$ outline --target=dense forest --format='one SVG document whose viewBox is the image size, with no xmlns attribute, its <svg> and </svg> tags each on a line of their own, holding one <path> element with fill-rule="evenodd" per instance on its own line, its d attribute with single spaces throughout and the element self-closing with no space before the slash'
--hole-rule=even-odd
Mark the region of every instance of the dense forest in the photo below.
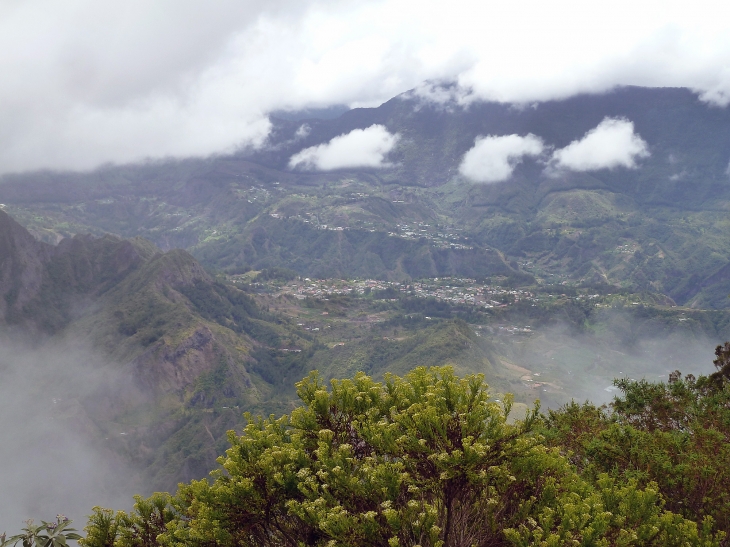
<svg viewBox="0 0 730 547">
<path fill-rule="evenodd" d="M 138 496 L 131 512 L 94 507 L 80 543 L 83 547 L 372 545 L 382 546 L 601 545 L 728 545 L 730 516 L 730 342 L 716 348 L 715 374 L 697 377 L 674 372 L 666 384 L 624 379 L 614 382 L 622 393 L 608 406 L 574 402 L 543 414 L 538 403 L 523 416 L 512 417 L 512 396 L 494 399 L 482 375 L 457 376 L 451 367 L 419 367 L 402 377 L 387 374 L 381 383 L 364 374 L 327 383 L 314 371 L 296 385 L 302 405 L 287 415 L 265 418 L 250 416 L 241 435 L 229 431 L 230 447 L 209 479 L 180 484 L 176 494 L 158 493 L 146 499 Z M 76 536 L 61 515 L 57 521 L 27 528 L 24 533 L 2 542 L 58 546 Z"/>
</svg>

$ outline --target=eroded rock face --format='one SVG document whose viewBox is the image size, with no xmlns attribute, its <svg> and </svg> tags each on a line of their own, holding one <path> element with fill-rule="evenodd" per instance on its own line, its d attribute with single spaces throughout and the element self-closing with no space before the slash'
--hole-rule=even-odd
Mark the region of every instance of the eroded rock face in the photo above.
<svg viewBox="0 0 730 547">
<path fill-rule="evenodd" d="M 197 328 L 177 346 L 170 346 L 163 340 L 158 341 L 135 359 L 131 365 L 136 381 L 141 388 L 154 393 L 171 392 L 181 392 L 194 383 L 197 378 L 202 374 L 210 371 L 214 365 L 217 357 L 225 358 L 212 333 L 208 327 L 202 325 Z"/>
</svg>

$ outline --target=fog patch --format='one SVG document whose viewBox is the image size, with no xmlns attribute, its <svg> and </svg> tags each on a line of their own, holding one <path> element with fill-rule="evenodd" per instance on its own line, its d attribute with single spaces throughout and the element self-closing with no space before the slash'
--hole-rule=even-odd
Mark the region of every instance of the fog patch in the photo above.
<svg viewBox="0 0 730 547">
<path fill-rule="evenodd" d="M 581 171 L 591 171 L 621 167 L 632 169 L 637 167 L 636 160 L 650 156 L 648 145 L 634 130 L 634 123 L 627 119 L 606 117 L 599 125 L 586 133 L 581 139 L 573 141 L 567 146 L 554 152 L 547 172 L 558 172 L 562 170 Z"/>
<path fill-rule="evenodd" d="M 671 372 L 678 370 L 683 374 L 706 375 L 714 372 L 714 348 L 725 340 L 722 335 L 714 336 L 703 333 L 691 321 L 670 323 L 654 319 L 642 319 L 628 311 L 606 310 L 598 313 L 589 329 L 583 332 L 576 332 L 575 326 L 559 323 L 535 329 L 535 334 L 527 339 L 516 337 L 495 337 L 499 353 L 507 360 L 530 371 L 521 378 L 521 382 L 535 399 L 540 399 L 544 408 L 556 408 L 573 399 L 579 402 L 588 401 L 599 405 L 610 402 L 621 393 L 613 384 L 614 379 L 645 379 L 650 382 L 667 382 Z"/>
<path fill-rule="evenodd" d="M 693 91 L 697 92 L 700 100 L 717 107 L 724 108 L 730 104 L 730 75 L 726 67 L 722 70 L 720 70 L 714 82 L 707 88 L 703 88 L 699 86 L 695 86 Z"/>
<path fill-rule="evenodd" d="M 295 139 L 300 139 L 304 138 L 309 135 L 311 131 L 311 127 L 307 124 L 302 124 L 297 130 L 295 133 Z"/>
<path fill-rule="evenodd" d="M 58 513 L 66 514 L 81 529 L 94 506 L 129 507 L 132 494 L 141 492 L 132 471 L 113 447 L 119 432 L 106 430 L 98 421 L 111 400 L 103 395 L 119 393 L 126 384 L 109 363 L 92 351 L 73 341 L 58 341 L 34 348 L 0 336 L 0 532 L 18 533 L 27 518 L 53 520 Z M 94 401 L 94 396 L 106 399 Z"/>
<path fill-rule="evenodd" d="M 516 166 L 522 161 L 525 156 L 539 156 L 545 148 L 541 139 L 533 134 L 529 134 L 523 137 L 516 134 L 502 136 L 478 136 L 473 147 L 465 154 L 459 167 L 459 172 L 471 181 L 483 183 L 493 183 L 507 180 L 511 177 Z"/>
<path fill-rule="evenodd" d="M 326 171 L 347 168 L 380 168 L 389 166 L 385 159 L 387 155 L 395 146 L 399 138 L 398 134 L 391 134 L 383 125 L 375 124 L 365 129 L 356 129 L 348 133 L 336 137 L 326 143 L 307 148 L 293 155 L 289 161 L 289 167 L 293 169 L 298 168 L 308 170 Z"/>
<path fill-rule="evenodd" d="M 409 100 L 417 99 L 416 111 L 426 105 L 432 108 L 446 112 L 452 112 L 459 108 L 466 108 L 477 99 L 471 88 L 464 87 L 453 81 L 441 80 L 436 81 L 425 81 L 408 91 L 399 96 L 399 98 Z"/>
</svg>

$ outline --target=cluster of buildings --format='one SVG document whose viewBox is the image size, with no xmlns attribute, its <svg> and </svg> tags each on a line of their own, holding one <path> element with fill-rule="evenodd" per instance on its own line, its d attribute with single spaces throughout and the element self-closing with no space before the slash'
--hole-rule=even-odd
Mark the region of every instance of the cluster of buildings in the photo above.
<svg viewBox="0 0 730 547">
<path fill-rule="evenodd" d="M 423 238 L 427 239 L 437 248 L 443 249 L 447 248 L 454 249 L 473 249 L 473 246 L 463 242 L 468 241 L 468 237 L 463 237 L 447 229 L 442 230 L 434 229 L 427 223 L 419 222 L 411 225 L 407 224 L 396 224 L 394 231 L 388 232 L 389 237 L 400 237 L 406 239 L 417 240 Z"/>
<path fill-rule="evenodd" d="M 410 238 L 417 238 L 424 237 L 432 239 L 436 238 L 454 240 L 469 240 L 457 233 L 458 229 L 449 228 L 433 227 L 430 224 L 422 222 L 418 222 L 413 224 L 395 224 L 394 231 L 389 234 Z"/>
<path fill-rule="evenodd" d="M 382 291 L 389 291 L 391 295 L 405 295 L 426 298 L 433 298 L 455 304 L 463 304 L 479 306 L 484 308 L 503 307 L 522 300 L 538 300 L 529 290 L 507 288 L 496 286 L 480 284 L 473 279 L 437 278 L 425 281 L 400 282 L 376 280 L 340 280 L 336 279 L 314 280 L 306 278 L 289 282 L 279 288 L 279 294 L 289 294 L 301 299 L 308 297 L 323 298 L 334 295 L 365 295 Z"/>
<path fill-rule="evenodd" d="M 388 236 L 412 240 L 426 239 L 435 247 L 441 249 L 452 249 L 465 250 L 474 249 L 473 245 L 468 244 L 468 238 L 457 234 L 455 229 L 447 229 L 435 228 L 426 223 L 420 222 L 413 224 L 396 224 L 391 231 L 386 232 Z M 279 219 L 287 218 L 295 219 L 307 224 L 311 224 L 320 230 L 341 231 L 353 229 L 363 229 L 373 232 L 378 231 L 371 227 L 374 223 L 357 220 L 352 220 L 353 226 L 344 226 L 320 222 L 319 216 L 314 213 L 306 213 L 290 216 L 277 212 L 268 213 L 272 218 Z"/>
<path fill-rule="evenodd" d="M 261 202 L 265 203 L 269 201 L 272 195 L 271 191 L 262 185 L 254 185 L 246 189 L 237 189 L 235 192 L 239 198 L 246 199 L 248 203 Z M 280 191 L 282 189 L 276 188 L 276 189 Z M 274 184 L 278 186 L 278 182 Z"/>
</svg>

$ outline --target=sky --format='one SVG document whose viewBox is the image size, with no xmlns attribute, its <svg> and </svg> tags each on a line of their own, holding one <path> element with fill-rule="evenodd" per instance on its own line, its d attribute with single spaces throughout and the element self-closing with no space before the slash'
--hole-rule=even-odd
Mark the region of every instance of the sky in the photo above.
<svg viewBox="0 0 730 547">
<path fill-rule="evenodd" d="M 721 2 L 621 1 L 604 2 L 427 0 L 212 0 L 207 2 L 178 0 L 108 2 L 95 0 L 2 0 L 0 8 L 0 173 L 45 169 L 92 169 L 105 163 L 123 163 L 155 158 L 202 156 L 267 145 L 270 112 L 334 105 L 375 106 L 412 88 L 429 101 L 458 101 L 465 109 L 475 99 L 524 104 L 587 92 L 600 93 L 618 85 L 682 86 L 694 89 L 702 100 L 724 109 L 730 101 L 730 10 Z M 377 128 L 362 128 L 373 144 L 360 160 L 367 166 L 397 141 Z M 333 165 L 333 148 L 352 146 L 353 141 L 338 142 L 300 157 L 299 168 Z M 627 162 L 641 156 L 641 142 L 617 119 L 600 129 L 618 139 L 631 139 L 636 153 Z M 511 147 L 532 153 L 537 145 L 533 143 L 479 143 L 483 146 Z M 554 165 L 575 163 L 575 149 L 551 158 Z M 508 154 L 499 168 L 508 169 L 523 157 Z M 459 84 L 449 92 L 431 84 L 442 80 Z M 578 152 L 603 137 L 589 134 Z"/>
</svg>

